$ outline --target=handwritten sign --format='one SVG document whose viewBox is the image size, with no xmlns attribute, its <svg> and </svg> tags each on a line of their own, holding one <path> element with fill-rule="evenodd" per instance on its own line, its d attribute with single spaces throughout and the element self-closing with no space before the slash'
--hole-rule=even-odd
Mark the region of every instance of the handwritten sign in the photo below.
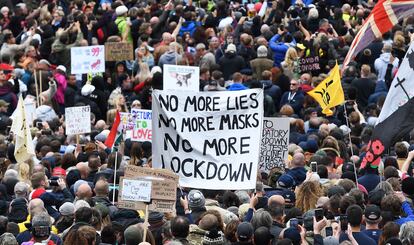
<svg viewBox="0 0 414 245">
<path fill-rule="evenodd" d="M 134 124 L 131 135 L 131 140 L 134 141 L 142 141 L 140 142 L 147 141 L 152 141 L 152 111 L 150 110 L 132 109 L 131 112 L 131 117 Z"/>
<path fill-rule="evenodd" d="M 97 46 L 74 47 L 71 48 L 71 70 L 72 74 L 84 74 L 101 72 L 105 72 L 105 49 L 103 45 L 95 45 Z"/>
<path fill-rule="evenodd" d="M 259 165 L 260 170 L 267 173 L 271 170 L 276 167 L 281 167 L 283 168 L 288 156 L 289 135 L 290 129 L 290 118 L 264 118 L 260 152 Z"/>
<path fill-rule="evenodd" d="M 65 117 L 66 131 L 66 135 L 79 134 L 90 133 L 91 131 L 91 113 L 90 106 L 82 106 L 80 107 L 69 107 L 65 108 Z"/>
<path fill-rule="evenodd" d="M 105 60 L 108 61 L 115 61 L 132 60 L 134 59 L 133 52 L 133 45 L 132 43 L 124 42 L 106 42 L 105 45 Z"/>
<path fill-rule="evenodd" d="M 320 70 L 319 57 L 317 56 L 313 57 L 299 58 L 299 64 L 300 72 L 303 73 L 307 72 L 318 71 Z"/>
<path fill-rule="evenodd" d="M 150 202 L 151 198 L 151 189 L 152 183 L 151 181 L 137 180 L 123 179 L 122 184 L 122 188 L 121 199 L 124 200 L 129 201 L 133 201 Z"/>
<path fill-rule="evenodd" d="M 135 180 L 151 182 L 150 198 L 151 202 L 149 205 L 149 210 L 161 212 L 171 212 L 175 210 L 175 204 L 178 181 L 179 181 L 179 176 L 168 170 L 160 169 L 143 168 L 138 166 L 128 165 L 125 169 L 125 175 L 121 179 L 121 181 L 118 208 L 135 209 L 133 210 L 146 208 L 144 202 L 148 201 L 131 200 L 129 193 L 126 199 L 123 197 L 125 190 L 124 180 Z M 126 190 L 127 194 L 130 190 Z"/>
</svg>

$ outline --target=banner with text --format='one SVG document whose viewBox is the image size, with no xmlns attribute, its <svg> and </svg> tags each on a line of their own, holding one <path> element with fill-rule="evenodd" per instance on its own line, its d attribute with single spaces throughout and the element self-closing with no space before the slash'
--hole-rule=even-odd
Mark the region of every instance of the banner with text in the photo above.
<svg viewBox="0 0 414 245">
<path fill-rule="evenodd" d="M 91 113 L 90 106 L 81 106 L 79 107 L 69 107 L 65 108 L 65 117 L 66 131 L 66 135 L 79 134 L 90 133 L 91 131 Z"/>
<path fill-rule="evenodd" d="M 289 135 L 290 131 L 290 118 L 274 118 L 266 117 L 263 121 L 263 131 L 262 135 L 261 144 L 259 166 L 260 170 L 267 173 L 271 170 L 276 167 L 280 167 L 284 168 L 285 162 L 287 160 L 288 156 Z"/>
<path fill-rule="evenodd" d="M 263 118 L 263 90 L 259 89 L 250 90 L 219 92 L 204 92 L 174 91 L 174 95 L 168 91 L 155 90 L 152 94 L 153 108 L 152 127 L 154 131 L 153 138 L 153 167 L 169 169 L 180 175 L 180 186 L 204 189 L 251 189 L 255 187 Z"/>
<path fill-rule="evenodd" d="M 71 48 L 71 74 L 85 74 L 92 73 L 105 72 L 105 47 L 102 45 L 94 45 L 96 46 L 74 47 Z"/>
</svg>

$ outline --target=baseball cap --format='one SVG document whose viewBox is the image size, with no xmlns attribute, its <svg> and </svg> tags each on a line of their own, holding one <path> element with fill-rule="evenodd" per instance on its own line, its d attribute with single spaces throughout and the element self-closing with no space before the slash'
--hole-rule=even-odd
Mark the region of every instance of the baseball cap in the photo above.
<svg viewBox="0 0 414 245">
<path fill-rule="evenodd" d="M 225 52 L 226 53 L 231 52 L 235 53 L 237 50 L 235 45 L 233 44 L 229 44 L 226 49 Z"/>
<path fill-rule="evenodd" d="M 371 205 L 373 204 L 369 205 L 365 208 L 365 218 L 370 221 L 378 221 L 381 217 L 381 212 L 380 208 L 376 205 Z"/>
<path fill-rule="evenodd" d="M 237 228 L 237 235 L 240 240 L 241 241 L 245 241 L 249 240 L 252 236 L 254 231 L 253 228 L 252 224 L 248 222 L 243 222 L 239 224 Z"/>
</svg>

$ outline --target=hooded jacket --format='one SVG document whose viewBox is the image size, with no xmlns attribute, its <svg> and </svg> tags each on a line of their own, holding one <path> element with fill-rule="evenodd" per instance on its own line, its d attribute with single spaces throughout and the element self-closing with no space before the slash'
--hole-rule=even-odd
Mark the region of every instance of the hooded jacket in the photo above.
<svg viewBox="0 0 414 245">
<path fill-rule="evenodd" d="M 174 65 L 180 60 L 182 59 L 182 56 L 179 54 L 173 51 L 169 51 L 161 55 L 161 56 L 158 63 L 158 66 L 163 67 L 163 65 L 167 64 Z M 179 60 L 176 60 L 177 59 Z"/>
<path fill-rule="evenodd" d="M 219 63 L 221 72 L 223 72 L 223 77 L 225 81 L 230 79 L 231 75 L 232 75 L 236 72 L 240 72 L 244 67 L 245 69 L 245 62 L 242 57 L 233 52 L 226 52 L 224 56 L 220 58 Z"/>
<path fill-rule="evenodd" d="M 377 72 L 377 80 L 385 80 L 386 70 L 387 72 L 387 67 L 390 62 L 390 59 L 391 53 L 382 53 L 379 58 L 376 59 L 374 63 L 375 69 Z M 395 58 L 392 64 L 393 66 L 392 74 L 394 74 L 394 73 L 398 67 L 399 62 L 399 58 Z"/>
</svg>

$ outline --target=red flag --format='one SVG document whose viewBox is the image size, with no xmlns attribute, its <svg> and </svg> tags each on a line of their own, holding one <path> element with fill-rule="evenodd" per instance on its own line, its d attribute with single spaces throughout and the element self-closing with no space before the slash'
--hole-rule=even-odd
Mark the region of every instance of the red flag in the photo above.
<svg viewBox="0 0 414 245">
<path fill-rule="evenodd" d="M 113 145 L 114 146 L 115 141 L 118 137 L 117 136 L 121 133 L 122 135 L 122 132 L 118 132 L 120 131 L 118 129 L 120 124 L 121 118 L 120 120 L 120 115 L 119 111 L 117 111 L 115 119 L 110 132 L 106 140 L 105 139 L 105 144 L 107 147 L 112 149 Z"/>
<path fill-rule="evenodd" d="M 381 37 L 385 33 L 391 30 L 401 19 L 409 16 L 414 14 L 414 0 L 379 0 L 361 28 L 355 37 L 351 45 L 347 55 L 344 60 L 342 70 L 344 70 L 352 59 L 361 51 L 365 48 L 373 41 L 377 38 Z"/>
</svg>

